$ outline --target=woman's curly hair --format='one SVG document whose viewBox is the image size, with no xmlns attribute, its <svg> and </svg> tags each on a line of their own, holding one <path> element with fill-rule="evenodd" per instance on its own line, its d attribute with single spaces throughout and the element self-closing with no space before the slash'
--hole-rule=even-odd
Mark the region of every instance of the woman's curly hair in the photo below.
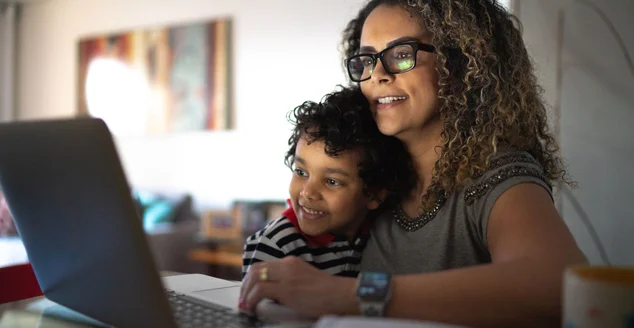
<svg viewBox="0 0 634 328">
<path fill-rule="evenodd" d="M 410 192 L 416 182 L 416 177 L 411 158 L 402 142 L 396 138 L 383 135 L 378 129 L 370 111 L 369 105 L 367 100 L 358 87 L 351 87 L 340 89 L 325 96 L 319 104 L 308 100 L 288 114 L 288 119 L 294 126 L 292 136 L 288 139 L 289 148 L 285 157 L 285 164 L 293 170 L 296 149 L 300 138 L 306 140 L 309 144 L 316 141 L 322 141 L 325 145 L 325 153 L 332 157 L 338 157 L 342 152 L 351 151 L 360 151 L 361 158 L 358 164 L 359 175 L 364 183 L 364 192 L 367 196 L 374 197 L 380 190 L 387 190 L 392 199 L 405 196 Z"/>
<path fill-rule="evenodd" d="M 500 146 L 508 146 L 530 153 L 541 165 L 547 178 L 552 182 L 563 181 L 570 183 L 558 153 L 559 148 L 548 127 L 546 110 L 542 96 L 543 90 L 538 84 L 534 69 L 521 35 L 519 21 L 493 0 L 370 0 L 355 18 L 349 22 L 343 33 L 342 50 L 346 58 L 358 52 L 363 24 L 373 9 L 381 5 L 400 6 L 419 19 L 419 23 L 433 35 L 433 43 L 436 47 L 436 69 L 439 80 L 438 84 L 439 113 L 444 126 L 440 154 L 433 170 L 431 185 L 420 201 L 424 211 L 432 208 L 437 197 L 461 190 L 476 176 L 487 169 L 491 157 L 495 155 Z"/>
</svg>

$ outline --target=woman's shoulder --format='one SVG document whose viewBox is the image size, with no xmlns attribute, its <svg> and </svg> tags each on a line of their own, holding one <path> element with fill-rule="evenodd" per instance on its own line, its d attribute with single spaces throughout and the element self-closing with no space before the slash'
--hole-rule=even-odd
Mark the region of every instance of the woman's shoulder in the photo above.
<svg viewBox="0 0 634 328">
<path fill-rule="evenodd" d="M 552 190 L 552 186 L 543 169 L 539 162 L 527 152 L 513 149 L 504 149 L 492 157 L 487 168 L 475 176 L 470 184 L 465 187 L 460 194 L 464 205 L 466 215 L 475 226 L 486 246 L 486 234 L 489 216 L 496 202 L 504 192 L 517 185 L 527 183 L 536 184 L 543 187 L 553 200 Z"/>
<path fill-rule="evenodd" d="M 545 187 L 552 194 L 552 187 L 550 181 L 546 176 L 542 167 L 538 161 L 526 151 L 521 151 L 511 148 L 507 148 L 500 151 L 490 159 L 486 170 L 477 173 L 472 180 L 463 191 L 464 200 L 466 205 L 472 205 L 479 199 L 496 189 L 500 188 L 500 185 L 507 185 L 507 187 L 521 183 L 535 182 Z"/>
<path fill-rule="evenodd" d="M 539 162 L 527 152 L 508 148 L 500 151 L 492 157 L 486 169 L 474 176 L 471 182 L 461 192 L 456 195 L 455 206 L 462 206 L 462 212 L 474 227 L 482 242 L 486 248 L 487 242 L 486 233 L 490 214 L 497 200 L 509 189 L 520 184 L 529 183 L 541 185 L 553 200 L 552 187 Z"/>
</svg>

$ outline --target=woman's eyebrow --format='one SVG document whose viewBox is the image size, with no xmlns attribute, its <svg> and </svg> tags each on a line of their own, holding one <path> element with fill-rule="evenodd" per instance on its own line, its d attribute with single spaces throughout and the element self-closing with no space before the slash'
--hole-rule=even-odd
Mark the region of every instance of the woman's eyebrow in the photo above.
<svg viewBox="0 0 634 328">
<path fill-rule="evenodd" d="M 370 52 L 376 52 L 376 49 L 374 47 L 370 46 L 363 46 L 359 48 L 359 53 Z"/>
<path fill-rule="evenodd" d="M 412 41 L 420 41 L 419 38 L 414 37 L 410 36 L 403 36 L 405 37 L 400 37 L 391 41 L 387 43 L 385 48 L 387 48 L 397 44 Z M 376 52 L 376 48 L 372 46 L 361 46 L 359 50 L 359 53 L 370 52 Z"/>
<path fill-rule="evenodd" d="M 419 39 L 414 37 L 408 36 L 404 36 L 388 42 L 386 45 L 386 48 L 401 43 L 412 41 L 419 41 Z"/>
</svg>

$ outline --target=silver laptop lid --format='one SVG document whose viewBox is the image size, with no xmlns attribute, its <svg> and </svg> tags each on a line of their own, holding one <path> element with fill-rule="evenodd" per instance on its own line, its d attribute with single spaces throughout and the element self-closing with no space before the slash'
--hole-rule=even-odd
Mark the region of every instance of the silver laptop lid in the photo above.
<svg viewBox="0 0 634 328">
<path fill-rule="evenodd" d="M 133 201 L 112 137 L 104 122 L 98 119 L 82 118 L 8 123 L 0 124 L 0 185 L 3 189 L 41 289 L 49 299 L 107 324 L 119 327 L 176 327 L 175 322 Z"/>
</svg>

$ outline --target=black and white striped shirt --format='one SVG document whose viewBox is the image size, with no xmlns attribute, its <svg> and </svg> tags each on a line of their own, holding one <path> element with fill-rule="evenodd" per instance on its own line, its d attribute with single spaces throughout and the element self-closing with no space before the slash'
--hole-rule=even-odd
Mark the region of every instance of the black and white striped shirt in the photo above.
<svg viewBox="0 0 634 328">
<path fill-rule="evenodd" d="M 358 277 L 361 254 L 367 242 L 369 235 L 369 227 L 362 227 L 361 232 L 351 245 L 345 236 L 333 235 L 322 235 L 314 237 L 303 234 L 300 229 L 293 209 L 289 208 L 284 212 L 282 217 L 271 222 L 264 228 L 247 238 L 244 248 L 242 274 L 243 278 L 253 263 L 278 260 L 288 256 L 295 256 L 311 264 L 317 268 L 334 275 L 352 277 Z"/>
</svg>

